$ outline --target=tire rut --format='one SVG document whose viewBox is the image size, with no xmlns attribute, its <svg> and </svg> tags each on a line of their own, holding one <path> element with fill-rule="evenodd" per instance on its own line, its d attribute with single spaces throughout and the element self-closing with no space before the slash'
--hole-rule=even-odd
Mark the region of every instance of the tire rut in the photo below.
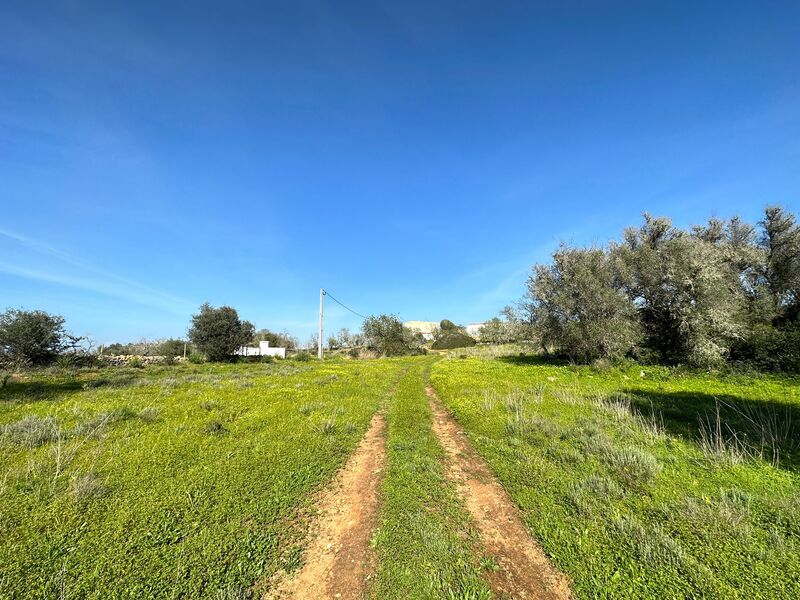
<svg viewBox="0 0 800 600">
<path fill-rule="evenodd" d="M 476 526 L 485 551 L 495 560 L 499 567 L 497 571 L 487 573 L 490 584 L 499 597 L 554 600 L 571 598 L 568 580 L 565 575 L 556 570 L 540 547 L 531 536 L 517 509 L 486 463 L 476 452 L 464 433 L 441 403 L 432 387 L 428 385 L 426 390 L 433 415 L 433 429 L 444 449 L 447 456 L 446 472 L 456 485 Z"/>
<path fill-rule="evenodd" d="M 290 579 L 284 580 L 273 590 L 266 594 L 264 598 L 293 598 L 299 600 L 313 600 L 333 598 L 346 600 L 364 598 L 367 578 L 372 571 L 370 545 L 370 539 L 377 522 L 379 487 L 386 460 L 385 436 L 386 424 L 384 415 L 380 412 L 373 416 L 369 429 L 346 464 L 338 473 L 329 489 L 322 493 L 319 502 L 319 515 L 312 529 L 313 538 L 304 555 L 304 566 Z"/>
</svg>

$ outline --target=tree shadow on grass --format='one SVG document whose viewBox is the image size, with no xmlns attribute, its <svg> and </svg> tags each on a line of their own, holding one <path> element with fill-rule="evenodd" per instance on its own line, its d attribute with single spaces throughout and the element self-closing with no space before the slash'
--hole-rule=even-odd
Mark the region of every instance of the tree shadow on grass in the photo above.
<svg viewBox="0 0 800 600">
<path fill-rule="evenodd" d="M 755 454 L 760 454 L 767 462 L 777 458 L 777 466 L 792 471 L 800 470 L 800 405 L 770 400 L 758 400 L 732 395 L 716 395 L 694 392 L 655 392 L 632 388 L 621 390 L 630 396 L 631 406 L 646 417 L 654 413 L 663 417 L 663 425 L 667 432 L 684 438 L 700 446 L 704 433 L 714 435 L 719 431 L 723 439 L 731 442 L 734 438 Z"/>
<path fill-rule="evenodd" d="M 521 353 L 517 355 L 500 356 L 495 360 L 518 366 L 545 366 L 562 367 L 571 365 L 570 360 L 559 358 Z"/>
<path fill-rule="evenodd" d="M 135 386 L 140 379 L 134 374 L 125 373 L 108 377 L 98 377 L 91 379 L 82 379 L 75 377 L 54 380 L 10 381 L 0 389 L 0 402 L 18 403 L 44 401 L 58 399 L 64 394 L 77 391 L 107 387 L 115 388 Z"/>
</svg>

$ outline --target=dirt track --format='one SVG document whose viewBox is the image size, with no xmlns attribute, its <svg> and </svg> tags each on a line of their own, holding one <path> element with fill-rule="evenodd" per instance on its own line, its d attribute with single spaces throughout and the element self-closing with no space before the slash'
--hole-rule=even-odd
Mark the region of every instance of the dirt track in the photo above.
<svg viewBox="0 0 800 600">
<path fill-rule="evenodd" d="M 433 428 L 447 455 L 447 474 L 455 483 L 477 528 L 485 551 L 497 562 L 499 569 L 488 575 L 493 590 L 501 597 L 508 596 L 521 599 L 563 599 L 571 597 L 567 578 L 553 567 L 541 548 L 531 537 L 516 508 L 483 459 L 475 452 L 466 436 L 449 413 L 444 409 L 432 387 L 427 386 L 426 390 L 433 415 Z"/>
<path fill-rule="evenodd" d="M 377 522 L 378 490 L 386 458 L 385 443 L 385 418 L 379 413 L 373 417 L 370 427 L 354 453 L 337 476 L 331 487 L 321 496 L 319 506 L 320 513 L 312 532 L 312 541 L 304 556 L 304 565 L 296 576 L 282 582 L 277 589 L 267 593 L 266 598 L 294 598 L 298 600 L 318 600 L 326 598 L 359 599 L 364 597 L 367 576 L 371 571 L 369 545 L 373 530 Z"/>
</svg>

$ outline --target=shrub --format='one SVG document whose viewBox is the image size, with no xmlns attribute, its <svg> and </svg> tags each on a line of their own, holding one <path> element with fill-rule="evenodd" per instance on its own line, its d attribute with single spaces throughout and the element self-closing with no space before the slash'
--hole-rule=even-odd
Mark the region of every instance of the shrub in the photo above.
<svg viewBox="0 0 800 600">
<path fill-rule="evenodd" d="M 450 349 L 474 346 L 477 342 L 470 336 L 457 328 L 455 329 L 441 329 L 439 334 L 431 346 L 434 349 Z"/>
<path fill-rule="evenodd" d="M 205 362 L 204 358 L 201 354 L 197 353 L 193 353 L 189 355 L 188 359 L 190 363 L 195 364 L 201 364 Z"/>
<path fill-rule="evenodd" d="M 127 366 L 133 368 L 143 368 L 144 364 L 141 358 L 137 356 L 133 357 L 127 361 Z"/>
<path fill-rule="evenodd" d="M 302 351 L 295 353 L 292 358 L 297 361 L 304 362 L 310 361 L 311 360 L 311 356 L 308 352 Z"/>
<path fill-rule="evenodd" d="M 270 363 L 274 362 L 275 358 L 274 356 L 270 355 L 264 355 L 266 356 L 261 356 L 260 361 L 262 363 Z"/>
<path fill-rule="evenodd" d="M 618 448 L 608 447 L 602 457 L 610 466 L 614 467 L 623 480 L 632 485 L 645 484 L 651 481 L 661 470 L 661 466 L 653 455 L 634 447 Z"/>
<path fill-rule="evenodd" d="M 60 435 L 60 430 L 57 422 L 52 416 L 40 417 L 33 415 L 29 415 L 20 420 L 4 426 L 2 430 L 3 437 L 13 442 L 31 447 L 39 446 L 57 439 Z"/>
</svg>

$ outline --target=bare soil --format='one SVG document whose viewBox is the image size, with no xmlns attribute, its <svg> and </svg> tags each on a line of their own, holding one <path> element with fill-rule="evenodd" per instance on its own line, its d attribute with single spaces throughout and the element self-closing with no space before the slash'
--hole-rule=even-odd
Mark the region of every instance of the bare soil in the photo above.
<svg viewBox="0 0 800 600">
<path fill-rule="evenodd" d="M 538 544 L 534 541 L 520 516 L 519 512 L 486 463 L 476 452 L 469 441 L 452 416 L 442 405 L 431 386 L 427 386 L 426 390 L 433 415 L 433 429 L 447 455 L 447 474 L 455 483 L 477 528 L 485 552 L 495 560 L 500 569 L 487 573 L 490 584 L 497 596 L 524 599 L 565 599 L 571 597 L 568 580 L 565 575 L 556 570 Z"/>
<path fill-rule="evenodd" d="M 360 444 L 345 466 L 337 475 L 331 487 L 322 494 L 319 501 L 319 516 L 312 528 L 312 541 L 305 553 L 303 567 L 291 578 L 280 582 L 276 588 L 266 594 L 265 598 L 293 598 L 299 600 L 340 599 L 359 599 L 365 596 L 367 578 L 372 571 L 370 545 L 370 540 L 377 523 L 378 492 L 386 457 L 385 442 L 385 417 L 377 412 Z"/>
</svg>

